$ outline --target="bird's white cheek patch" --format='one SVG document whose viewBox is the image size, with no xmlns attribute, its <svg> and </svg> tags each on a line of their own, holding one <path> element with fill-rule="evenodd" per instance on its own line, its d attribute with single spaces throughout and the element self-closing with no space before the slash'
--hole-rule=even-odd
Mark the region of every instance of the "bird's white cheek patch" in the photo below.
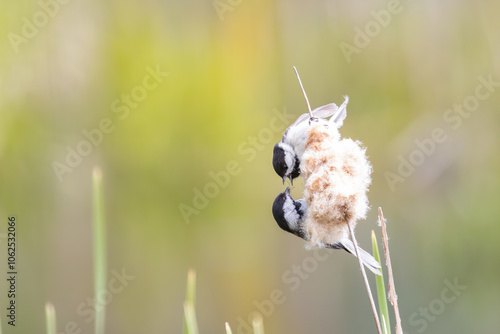
<svg viewBox="0 0 500 334">
<path fill-rule="evenodd" d="M 286 174 L 288 175 L 292 173 L 295 163 L 295 155 L 293 152 L 285 151 L 285 161 L 287 166 L 287 170 Z"/>
<path fill-rule="evenodd" d="M 291 198 L 287 198 L 284 203 L 283 207 L 285 220 L 287 221 L 289 225 L 292 230 L 298 230 L 298 227 L 299 215 L 294 204 L 292 199 Z"/>
</svg>

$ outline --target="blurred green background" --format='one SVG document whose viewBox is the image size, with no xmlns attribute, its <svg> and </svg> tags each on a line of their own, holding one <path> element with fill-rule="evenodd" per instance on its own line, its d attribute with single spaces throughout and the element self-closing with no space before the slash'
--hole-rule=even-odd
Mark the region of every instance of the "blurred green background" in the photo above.
<svg viewBox="0 0 500 334">
<path fill-rule="evenodd" d="M 135 277 L 107 303 L 107 333 L 181 333 L 187 270 L 197 269 L 197 313 L 201 333 L 222 333 L 227 320 L 235 333 L 247 333 L 246 324 L 254 311 L 263 314 L 266 333 L 361 333 L 376 332 L 356 260 L 344 252 L 316 253 L 305 250 L 302 241 L 278 229 L 270 210 L 275 196 L 285 188 L 271 166 L 272 148 L 288 125 L 306 109 L 292 66 L 298 68 L 313 108 L 349 97 L 348 115 L 340 134 L 363 141 L 373 166 L 373 181 L 369 195 L 371 207 L 367 220 L 357 226 L 358 242 L 369 251 L 371 229 L 378 231 L 376 207 L 382 206 L 388 222 L 393 265 L 404 333 L 492 333 L 500 331 L 499 241 L 500 127 L 498 108 L 500 101 L 500 3 L 496 1 L 235 1 L 119 1 L 45 0 L 2 2 L 1 20 L 0 103 L 0 264 L 5 276 L 7 216 L 18 217 L 18 325 L 11 329 L 2 310 L 2 328 L 5 333 L 40 333 L 45 329 L 44 303 L 51 300 L 57 311 L 58 333 L 71 333 L 64 327 L 73 321 L 83 334 L 94 332 L 87 302 L 93 297 L 91 175 L 96 164 L 103 169 L 107 227 L 108 268 Z M 6 279 L 0 279 L 0 309 L 7 307 Z M 283 292 L 279 305 L 267 302 L 275 290 Z M 452 292 L 445 282 L 455 282 L 467 287 Z M 293 189 L 294 197 L 301 197 L 301 181 Z M 289 113 L 287 124 L 276 115 Z M 220 175 L 219 186 L 214 182 L 213 173 Z M 209 192 L 205 202 L 197 192 Z"/>
</svg>

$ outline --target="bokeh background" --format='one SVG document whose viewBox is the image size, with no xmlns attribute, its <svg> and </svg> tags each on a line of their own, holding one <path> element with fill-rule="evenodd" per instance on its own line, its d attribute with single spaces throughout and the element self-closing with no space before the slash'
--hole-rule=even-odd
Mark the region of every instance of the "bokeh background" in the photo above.
<svg viewBox="0 0 500 334">
<path fill-rule="evenodd" d="M 108 268 L 135 276 L 107 305 L 106 333 L 179 333 L 182 329 L 186 277 L 189 267 L 197 271 L 197 314 L 201 333 L 222 333 L 227 320 L 235 333 L 248 333 L 245 323 L 277 289 L 283 293 L 284 302 L 262 311 L 267 333 L 361 333 L 376 332 L 356 260 L 343 252 L 335 252 L 320 262 L 301 240 L 279 230 L 271 214 L 272 201 L 285 188 L 271 166 L 272 148 L 288 125 L 306 109 L 292 66 L 297 66 L 313 107 L 343 100 L 342 95 L 349 95 L 348 115 L 340 134 L 363 141 L 373 166 L 373 181 L 369 195 L 371 210 L 366 221 L 357 226 L 358 242 L 369 250 L 371 229 L 379 235 L 376 210 L 381 205 L 388 220 L 393 265 L 404 333 L 492 333 L 500 331 L 499 239 L 500 133 L 500 20 L 500 3 L 493 1 L 227 1 L 118 1 L 44 0 L 1 3 L 0 164 L 1 269 L 5 273 L 7 216 L 16 215 L 18 222 L 18 323 L 15 329 L 8 327 L 2 310 L 2 330 L 6 333 L 44 332 L 44 305 L 48 300 L 55 304 L 59 333 L 67 333 L 66 324 L 74 321 L 82 333 L 93 333 L 94 323 L 80 312 L 93 295 L 91 175 L 94 165 L 103 170 L 107 226 Z M 85 144 L 85 132 L 99 128 L 104 120 L 107 131 L 95 136 L 96 144 Z M 213 173 L 224 174 L 228 167 L 235 173 L 214 188 Z M 1 310 L 7 306 L 6 281 L 1 278 Z M 462 287 L 453 293 L 444 282 L 455 282 Z M 292 195 L 300 197 L 302 182 L 296 184 Z M 195 194 L 207 190 L 211 196 L 204 201 Z M 72 150 L 85 152 L 78 161 Z"/>
</svg>

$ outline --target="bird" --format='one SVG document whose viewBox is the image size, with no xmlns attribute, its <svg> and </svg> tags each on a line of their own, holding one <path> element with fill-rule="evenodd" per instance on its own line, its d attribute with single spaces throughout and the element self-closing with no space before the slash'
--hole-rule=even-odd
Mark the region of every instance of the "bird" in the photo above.
<svg viewBox="0 0 500 334">
<path fill-rule="evenodd" d="M 291 125 L 287 129 L 284 133 L 281 141 L 274 146 L 273 153 L 273 166 L 275 171 L 283 180 L 283 185 L 288 177 L 293 186 L 293 179 L 297 178 L 300 174 L 300 165 L 301 157 L 304 152 L 308 131 L 313 124 L 318 121 L 330 117 L 330 122 L 338 127 L 342 126 L 344 118 L 346 117 L 346 106 L 348 102 L 347 95 L 343 104 L 339 107 L 334 103 L 327 104 L 302 115 Z"/>
<path fill-rule="evenodd" d="M 285 191 L 277 196 L 273 204 L 272 211 L 274 218 L 281 229 L 307 241 L 308 239 L 307 233 L 303 229 L 308 209 L 307 205 L 304 199 L 294 200 L 290 194 L 290 189 L 288 186 Z M 364 265 L 371 271 L 377 275 L 381 275 L 380 264 L 367 252 L 358 246 L 358 251 Z M 347 238 L 343 238 L 340 240 L 331 244 L 326 243 L 322 245 L 323 248 L 338 249 L 342 249 L 356 257 L 356 253 L 353 242 Z"/>
</svg>

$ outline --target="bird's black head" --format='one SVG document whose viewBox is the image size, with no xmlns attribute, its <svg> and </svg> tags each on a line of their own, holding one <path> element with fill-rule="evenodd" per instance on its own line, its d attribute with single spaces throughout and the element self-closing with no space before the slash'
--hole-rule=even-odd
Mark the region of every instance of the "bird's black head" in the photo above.
<svg viewBox="0 0 500 334">
<path fill-rule="evenodd" d="M 273 154 L 273 165 L 274 169 L 279 176 L 281 177 L 285 177 L 287 172 L 288 168 L 285 161 L 285 151 L 283 147 L 283 143 L 279 142 L 281 143 L 277 143 L 274 147 Z"/>
<path fill-rule="evenodd" d="M 286 222 L 284 209 L 283 209 L 286 198 L 286 197 L 285 193 L 280 193 L 275 199 L 272 208 L 273 217 L 280 227 L 284 230 L 290 232 L 287 222 Z"/>
<path fill-rule="evenodd" d="M 285 182 L 286 178 L 290 178 L 291 183 L 293 184 L 292 180 L 300 175 L 300 162 L 295 152 L 291 146 L 285 143 L 281 142 L 274 146 L 273 155 L 273 165 L 274 169 L 279 176 L 283 178 L 283 183 Z"/>
<path fill-rule="evenodd" d="M 301 201 L 294 201 L 289 192 L 289 188 L 287 188 L 286 191 L 278 195 L 274 201 L 272 209 L 272 212 L 275 220 L 281 229 L 288 232 L 303 238 L 303 234 L 300 226 L 304 218 L 305 213 Z"/>
</svg>

